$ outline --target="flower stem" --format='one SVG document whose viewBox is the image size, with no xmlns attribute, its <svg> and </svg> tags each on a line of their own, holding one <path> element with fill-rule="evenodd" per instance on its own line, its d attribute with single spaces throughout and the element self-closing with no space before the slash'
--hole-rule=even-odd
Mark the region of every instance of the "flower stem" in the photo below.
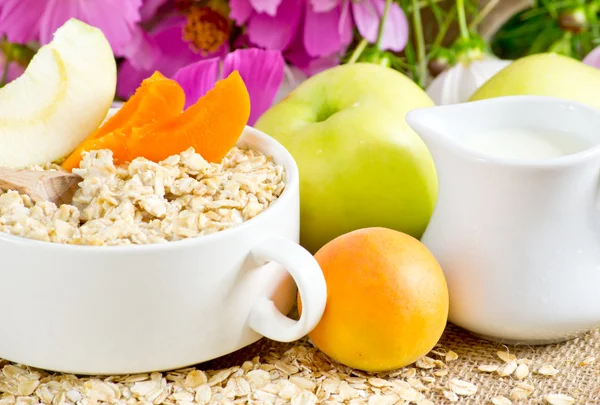
<svg viewBox="0 0 600 405">
<path fill-rule="evenodd" d="M 352 64 L 356 62 L 359 58 L 367 46 L 368 45 L 368 41 L 364 38 L 363 38 L 354 50 L 351 55 L 347 63 L 348 64 Z"/>
<path fill-rule="evenodd" d="M 427 64 L 426 57 L 425 42 L 423 33 L 423 29 L 421 17 L 421 10 L 417 0 L 412 0 L 413 10 L 413 22 L 414 30 L 416 41 L 416 47 L 417 53 L 416 57 L 418 70 L 417 84 L 423 87 L 425 80 L 425 76 L 427 72 Z"/>
<path fill-rule="evenodd" d="M 456 13 L 456 7 L 452 7 L 447 13 L 442 23 L 431 47 L 431 49 L 435 49 L 440 47 L 444 39 L 453 20 Z"/>
<path fill-rule="evenodd" d="M 376 41 L 376 45 L 377 49 L 381 49 L 380 47 L 383 36 L 384 29 L 384 25 L 387 19 L 387 18 L 392 1 L 393 0 L 386 0 L 386 1 L 381 18 L 379 26 L 377 39 Z"/>
<path fill-rule="evenodd" d="M 469 35 L 468 26 L 466 20 L 464 1 L 465 0 L 456 0 L 457 9 L 458 17 L 458 21 L 460 29 L 461 38 L 466 40 L 469 39 Z"/>
<path fill-rule="evenodd" d="M 468 28 L 471 30 L 475 30 L 475 29 L 487 16 L 498 4 L 501 0 L 490 0 L 473 19 Z"/>
</svg>

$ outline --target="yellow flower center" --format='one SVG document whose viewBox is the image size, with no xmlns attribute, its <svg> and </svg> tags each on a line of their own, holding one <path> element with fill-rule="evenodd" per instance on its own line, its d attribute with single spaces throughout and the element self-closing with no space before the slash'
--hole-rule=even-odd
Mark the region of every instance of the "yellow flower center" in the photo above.
<svg viewBox="0 0 600 405">
<path fill-rule="evenodd" d="M 229 38 L 230 23 L 227 17 L 214 8 L 203 6 L 192 6 L 187 11 L 187 23 L 184 28 L 183 35 L 184 40 L 190 42 L 195 51 L 214 52 Z"/>
</svg>

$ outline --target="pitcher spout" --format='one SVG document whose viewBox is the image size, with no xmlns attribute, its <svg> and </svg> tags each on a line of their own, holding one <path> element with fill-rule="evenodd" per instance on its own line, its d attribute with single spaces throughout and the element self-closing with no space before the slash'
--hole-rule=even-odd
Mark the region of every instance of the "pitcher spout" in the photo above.
<svg viewBox="0 0 600 405">
<path fill-rule="evenodd" d="M 587 105 L 559 98 L 540 96 L 510 96 L 459 104 L 417 109 L 409 112 L 406 117 L 407 123 L 423 140 L 436 160 L 435 154 L 452 152 L 463 157 L 495 164 L 554 165 L 560 157 L 562 163 L 600 153 L 600 139 L 596 129 L 600 127 L 600 111 Z"/>
</svg>

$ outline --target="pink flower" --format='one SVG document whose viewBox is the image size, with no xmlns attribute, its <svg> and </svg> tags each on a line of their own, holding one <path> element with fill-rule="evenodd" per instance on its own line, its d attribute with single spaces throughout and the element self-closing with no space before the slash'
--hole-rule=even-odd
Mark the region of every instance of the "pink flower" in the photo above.
<svg viewBox="0 0 600 405">
<path fill-rule="evenodd" d="M 122 98 L 126 99 L 133 94 L 142 81 L 157 70 L 166 76 L 171 76 L 180 68 L 197 61 L 218 56 L 224 56 L 229 47 L 225 44 L 218 50 L 211 54 L 204 54 L 193 50 L 188 42 L 183 40 L 183 29 L 186 24 L 186 16 L 172 16 L 162 21 L 154 27 L 150 33 L 146 33 L 140 30 L 134 38 L 138 45 L 131 47 L 138 51 L 137 53 L 131 52 L 127 59 L 120 65 L 118 74 L 117 93 Z"/>
<path fill-rule="evenodd" d="M 284 51 L 284 55 L 295 64 L 310 74 L 339 63 L 339 57 L 352 41 L 354 25 L 362 36 L 372 43 L 376 42 L 381 18 L 386 0 L 230 0 L 231 11 L 230 16 L 238 25 L 247 24 L 248 39 L 255 45 L 269 49 L 276 49 Z M 405 47 L 408 37 L 408 23 L 405 15 L 397 3 L 392 3 L 385 22 L 381 44 L 382 50 L 401 51 Z"/>
<path fill-rule="evenodd" d="M 376 43 L 380 22 L 385 5 L 385 0 L 310 0 L 311 6 L 307 8 L 304 32 L 304 43 L 309 56 L 324 56 L 344 48 L 349 44 L 352 38 L 352 29 L 355 24 L 361 36 L 371 43 Z M 381 44 L 381 50 L 402 51 L 408 40 L 408 23 L 405 15 L 397 3 L 392 3 L 385 20 Z"/>
<path fill-rule="evenodd" d="M 248 39 L 254 44 L 263 48 L 272 49 L 283 51 L 290 45 L 296 34 L 301 22 L 305 7 L 306 0 L 230 0 L 230 17 L 239 25 L 247 24 Z"/>
<path fill-rule="evenodd" d="M 0 12 L 0 34 L 5 34 L 10 42 L 25 43 L 38 40 L 43 44 L 50 42 L 54 32 L 70 18 L 73 17 L 101 29 L 110 43 L 115 54 L 120 56 L 124 55 L 127 45 L 131 39 L 137 23 L 140 19 L 141 0 L 4 0 Z"/>
<path fill-rule="evenodd" d="M 251 101 L 251 111 L 248 125 L 252 125 L 272 104 L 283 80 L 285 63 L 280 51 L 251 48 L 249 49 L 237 50 L 228 54 L 222 59 L 218 57 L 202 60 L 179 69 L 173 77 L 184 89 L 186 96 L 186 108 L 194 103 L 215 85 L 216 81 L 223 77 L 226 77 L 235 70 L 239 72 L 248 90 Z"/>
<path fill-rule="evenodd" d="M 8 70 L 6 73 L 6 83 L 7 83 L 17 78 L 24 72 L 25 68 L 16 62 L 11 62 L 8 66 Z M 4 74 L 5 64 L 6 60 L 4 54 L 0 51 L 0 81 Z"/>
<path fill-rule="evenodd" d="M 600 46 L 599 46 L 595 48 L 592 51 L 586 55 L 582 62 L 591 66 L 598 68 L 600 68 Z"/>
</svg>

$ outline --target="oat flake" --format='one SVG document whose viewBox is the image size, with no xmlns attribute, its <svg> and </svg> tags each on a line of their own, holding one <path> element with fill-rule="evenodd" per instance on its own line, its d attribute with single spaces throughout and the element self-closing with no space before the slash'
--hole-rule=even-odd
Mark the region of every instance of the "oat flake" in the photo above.
<svg viewBox="0 0 600 405">
<path fill-rule="evenodd" d="M 529 375 L 529 367 L 525 364 L 519 364 L 517 368 L 514 373 L 514 377 L 518 380 L 522 380 L 523 379 Z"/>
<path fill-rule="evenodd" d="M 454 392 L 445 390 L 443 392 L 444 397 L 450 401 L 451 402 L 456 402 L 460 399 L 459 398 Z"/>
<path fill-rule="evenodd" d="M 452 391 L 457 394 L 463 396 L 467 396 L 475 394 L 477 391 L 477 387 L 473 384 L 469 382 L 454 378 L 450 380 L 449 386 Z"/>
<path fill-rule="evenodd" d="M 497 355 L 500 359 L 506 363 L 509 363 L 516 362 L 516 356 L 505 351 L 497 351 Z"/>
<path fill-rule="evenodd" d="M 505 397 L 501 396 L 496 396 L 492 398 L 491 401 L 493 405 L 512 405 L 512 401 Z"/>
<path fill-rule="evenodd" d="M 506 363 L 499 367 L 497 371 L 498 374 L 503 377 L 505 376 L 509 376 L 514 372 L 515 372 L 518 367 L 516 363 L 517 362 L 509 362 L 511 363 Z"/>
<path fill-rule="evenodd" d="M 430 357 L 426 356 L 425 356 L 418 360 L 417 359 L 416 365 L 418 368 L 425 369 L 431 369 L 435 367 L 436 363 L 436 361 Z"/>
<path fill-rule="evenodd" d="M 569 405 L 574 403 L 575 402 L 574 398 L 571 397 L 567 395 L 561 394 L 549 394 L 544 397 L 545 401 L 552 405 Z"/>
<path fill-rule="evenodd" d="M 458 359 L 458 354 L 451 350 L 450 350 L 446 353 L 445 357 L 445 361 L 447 362 L 450 362 Z"/>
<path fill-rule="evenodd" d="M 559 370 L 558 370 L 551 365 L 545 365 L 541 367 L 540 367 L 537 372 L 539 374 L 547 376 L 553 376 L 559 373 Z"/>
</svg>

